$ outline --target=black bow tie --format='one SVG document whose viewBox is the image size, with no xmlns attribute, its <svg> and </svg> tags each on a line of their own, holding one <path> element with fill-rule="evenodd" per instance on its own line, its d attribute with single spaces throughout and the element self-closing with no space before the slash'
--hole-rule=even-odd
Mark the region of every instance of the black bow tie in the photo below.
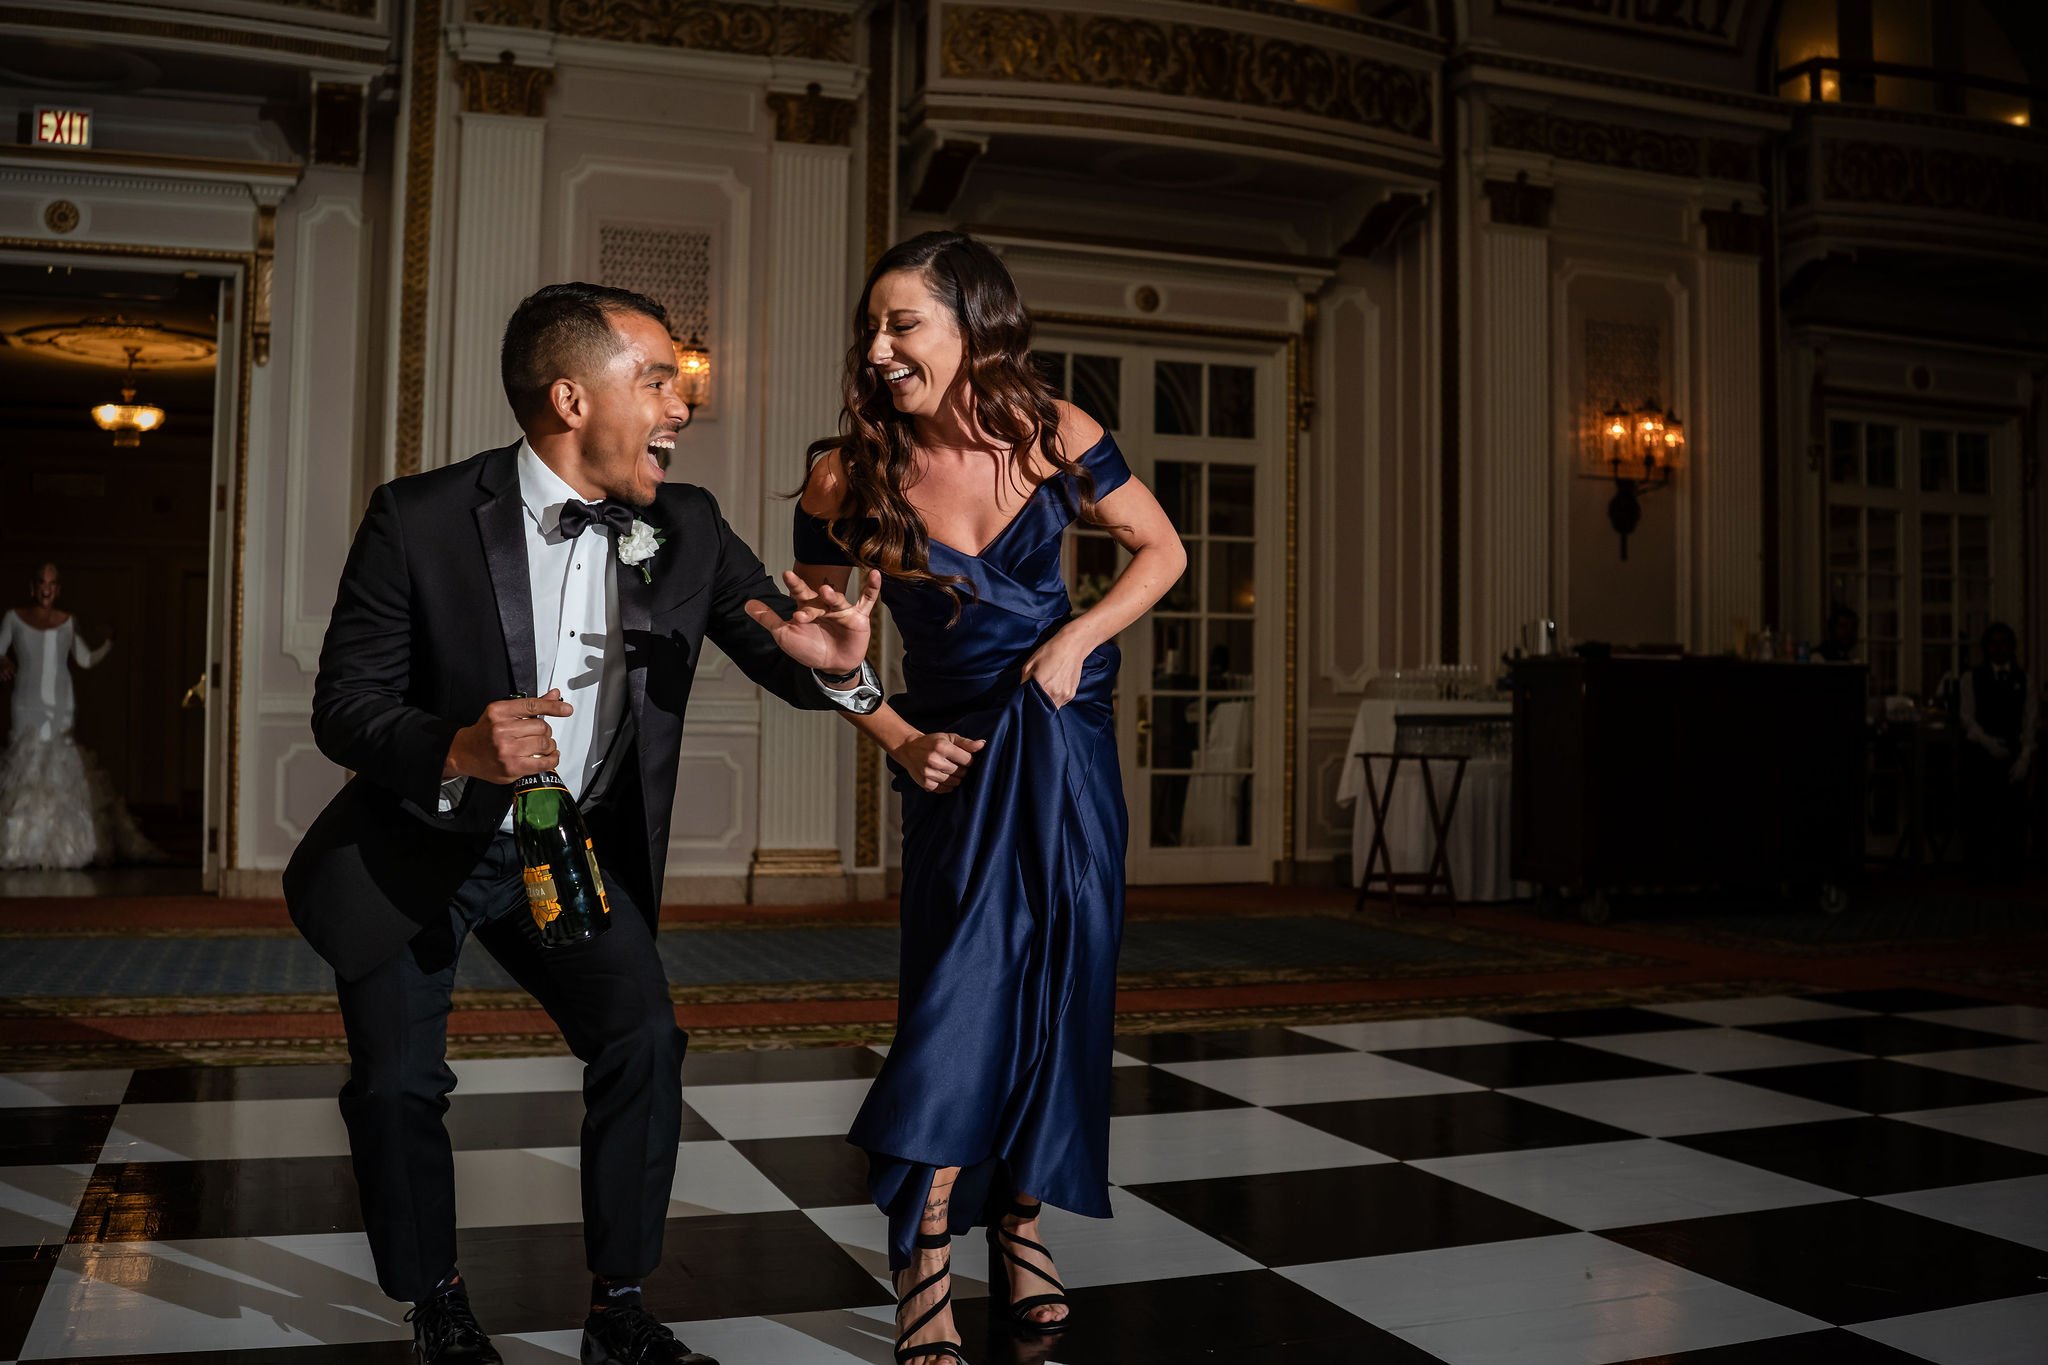
<svg viewBox="0 0 2048 1365">
<path fill-rule="evenodd" d="M 635 518 L 631 508 L 609 500 L 594 504 L 569 499 L 562 505 L 558 520 L 558 529 L 565 539 L 575 539 L 592 526 L 615 535 L 629 532 Z"/>
</svg>

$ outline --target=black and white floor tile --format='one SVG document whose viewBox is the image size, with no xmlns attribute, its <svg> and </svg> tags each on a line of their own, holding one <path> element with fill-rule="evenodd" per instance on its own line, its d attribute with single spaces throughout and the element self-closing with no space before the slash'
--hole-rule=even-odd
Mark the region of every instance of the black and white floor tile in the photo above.
<svg viewBox="0 0 2048 1365">
<path fill-rule="evenodd" d="M 986 1337 L 986 1248 L 967 1239 L 954 1252 L 970 1359 L 1097 1365 L 1220 1360 L 1256 1365 L 1771 1365 L 1930 1361 L 1945 1365 L 2042 1365 L 2048 1351 L 2048 1010 L 1892 990 L 1638 1008 L 1122 1038 L 1114 1082 L 1112 1222 L 1049 1215 L 1045 1224 L 1076 1302 L 1076 1327 L 1055 1343 L 1030 1348 Z M 318 1365 L 408 1359 L 402 1309 L 376 1291 L 334 1097 L 342 1072 L 325 1066 L 0 1074 L 0 1360 Z M 694 1345 L 733 1365 L 841 1365 L 890 1359 L 882 1222 L 864 1196 L 864 1161 L 842 1138 L 881 1059 L 877 1049 L 693 1055 L 665 1266 L 650 1284 L 650 1303 Z M 566 1058 L 462 1061 L 452 1110 L 464 1268 L 479 1314 L 512 1365 L 574 1360 L 584 1292 L 578 1201 L 579 1067 Z"/>
</svg>

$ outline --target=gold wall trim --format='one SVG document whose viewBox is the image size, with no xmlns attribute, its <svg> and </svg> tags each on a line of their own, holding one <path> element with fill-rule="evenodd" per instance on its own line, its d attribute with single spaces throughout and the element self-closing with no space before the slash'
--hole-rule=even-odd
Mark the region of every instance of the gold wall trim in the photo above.
<svg viewBox="0 0 2048 1365">
<path fill-rule="evenodd" d="M 403 477 L 420 471 L 423 444 L 424 394 L 431 271 L 432 217 L 439 91 L 442 0 L 416 0 L 409 41 L 408 112 L 403 202 L 398 357 L 395 404 L 394 474 Z"/>
<path fill-rule="evenodd" d="M 1004 108 L 973 105 L 928 105 L 921 111 L 920 122 L 957 122 L 965 125 L 1020 124 L 1035 128 L 1075 128 L 1097 133 L 1133 133 L 1288 152 L 1354 167 L 1386 169 L 1414 178 L 1430 175 L 1438 154 L 1418 147 L 1415 160 L 1376 154 L 1358 146 L 1279 137 L 1263 130 L 1222 127 L 1197 121 L 1181 121 L 1155 114 L 1135 116 L 1086 113 L 1056 108 Z"/>
<path fill-rule="evenodd" d="M 1215 9 L 1280 18 L 1295 23 L 1315 24 L 1435 54 L 1446 52 L 1450 46 L 1432 32 L 1406 27 L 1391 22 L 1303 3 L 1299 0 L 1181 0 L 1185 3 Z"/>
<path fill-rule="evenodd" d="M 943 10 L 938 52 L 943 76 L 951 79 L 1138 91 L 1169 98 L 1198 99 L 1280 113 L 1317 117 L 1426 141 L 1432 137 L 1435 99 L 1431 71 L 1333 50 L 1325 44 L 1293 41 L 1212 26 L 1062 11 L 947 5 Z"/>
<path fill-rule="evenodd" d="M 0 24 L 82 31 L 123 38 L 155 38 L 244 48 L 334 61 L 355 66 L 377 66 L 387 45 L 381 39 L 366 35 L 369 41 L 353 44 L 313 40 L 199 24 L 130 17 L 83 16 L 65 11 L 17 6 L 0 6 Z"/>
<path fill-rule="evenodd" d="M 1285 566 L 1283 746 L 1280 865 L 1291 868 L 1295 858 L 1297 713 L 1299 461 L 1303 403 L 1303 334 L 1291 331 L 1248 329 L 1220 325 L 1171 322 L 1057 311 L 1031 312 L 1033 324 L 1090 328 L 1163 337 L 1185 336 L 1268 343 L 1285 348 Z"/>
<path fill-rule="evenodd" d="M 781 849 L 762 848 L 755 850 L 749 873 L 754 877 L 794 877 L 843 878 L 846 874 L 841 853 L 837 848 L 811 849 Z"/>
<path fill-rule="evenodd" d="M 856 101 L 823 95 L 820 84 L 812 83 L 804 94 L 773 92 L 766 97 L 773 119 L 775 141 L 820 146 L 851 147 L 853 127 L 859 107 Z"/>
<path fill-rule="evenodd" d="M 553 73 L 547 68 L 518 65 L 508 53 L 497 63 L 457 62 L 452 71 L 462 91 L 462 109 L 464 113 L 538 118 L 545 116 L 547 92 L 552 83 Z"/>
<path fill-rule="evenodd" d="M 728 0 L 492 0 L 468 0 L 465 17 L 476 24 L 545 30 L 576 38 L 764 57 L 785 57 L 832 62 L 853 62 L 853 19 L 850 14 L 779 4 L 732 3 Z"/>
<path fill-rule="evenodd" d="M 227 648 L 230 683 L 226 706 L 227 779 L 223 813 L 224 835 L 219 868 L 224 877 L 236 864 L 239 831 L 240 739 L 246 551 L 247 480 L 255 314 L 250 299 L 258 267 L 254 252 L 0 237 L 0 250 L 127 259 L 167 260 L 227 265 L 239 269 L 239 288 L 235 298 L 241 335 L 232 463 L 235 488 L 230 569 L 232 599 Z M 226 417 L 216 410 L 212 417 L 217 425 Z"/>
</svg>

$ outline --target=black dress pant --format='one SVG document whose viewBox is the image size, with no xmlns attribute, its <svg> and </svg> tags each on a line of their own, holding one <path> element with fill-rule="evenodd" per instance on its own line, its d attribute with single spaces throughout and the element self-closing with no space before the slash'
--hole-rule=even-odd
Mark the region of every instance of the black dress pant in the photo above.
<svg viewBox="0 0 2048 1365">
<path fill-rule="evenodd" d="M 457 956 L 472 934 L 546 1010 L 585 1069 L 581 1169 L 586 1252 L 592 1273 L 619 1278 L 643 1276 L 657 1267 L 678 1153 L 684 1044 L 649 926 L 610 874 L 604 878 L 611 911 L 609 930 L 587 943 L 545 948 L 526 906 L 519 858 L 511 835 L 499 834 L 449 907 L 446 924 L 421 933 L 400 953 L 356 981 L 337 981 L 352 1069 L 339 1098 L 381 1290 L 396 1300 L 418 1300 L 449 1274 L 457 1259 L 453 1154 L 443 1120 L 455 1082 L 444 1053 Z"/>
</svg>

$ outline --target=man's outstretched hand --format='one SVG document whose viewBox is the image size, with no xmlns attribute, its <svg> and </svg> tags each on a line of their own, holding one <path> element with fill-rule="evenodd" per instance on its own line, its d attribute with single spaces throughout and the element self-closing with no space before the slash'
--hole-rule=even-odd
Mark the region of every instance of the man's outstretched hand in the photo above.
<svg viewBox="0 0 2048 1365">
<path fill-rule="evenodd" d="M 827 583 L 814 590 L 794 571 L 786 571 L 782 577 L 797 607 L 786 622 L 761 599 L 749 600 L 744 607 L 751 618 L 771 635 L 780 649 L 795 661 L 830 676 L 854 671 L 866 656 L 870 632 L 870 617 L 881 590 L 882 574 L 871 570 L 857 599 L 851 600 Z"/>
</svg>

